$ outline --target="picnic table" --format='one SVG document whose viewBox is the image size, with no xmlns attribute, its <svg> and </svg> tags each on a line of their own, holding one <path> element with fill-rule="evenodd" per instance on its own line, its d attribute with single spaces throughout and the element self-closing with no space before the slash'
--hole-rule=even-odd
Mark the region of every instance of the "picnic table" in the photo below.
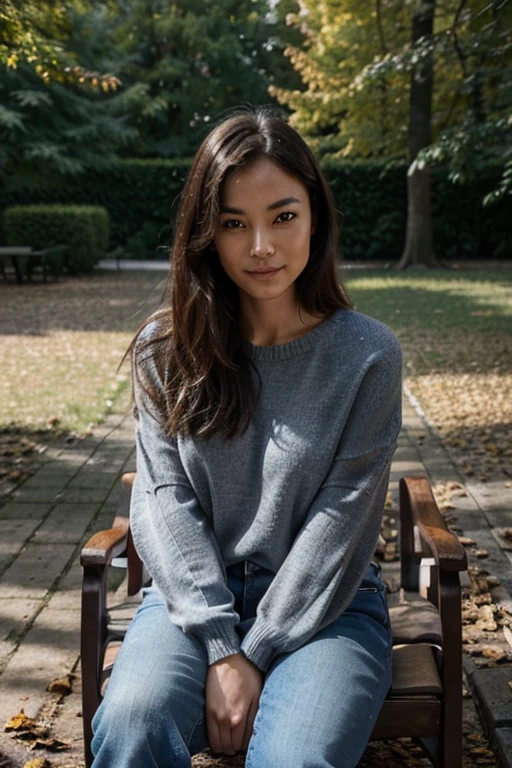
<svg viewBox="0 0 512 768">
<path fill-rule="evenodd" d="M 35 262 L 39 262 L 43 271 L 43 279 L 45 283 L 48 272 L 48 267 L 57 260 L 59 263 L 61 258 L 68 249 L 67 245 L 55 245 L 47 248 L 38 250 L 28 246 L 0 246 L 0 270 L 4 279 L 6 279 L 5 264 L 10 261 L 11 263 L 18 283 L 22 283 L 24 273 L 30 281 Z M 60 262 L 58 265 L 58 271 L 60 271 Z"/>
</svg>

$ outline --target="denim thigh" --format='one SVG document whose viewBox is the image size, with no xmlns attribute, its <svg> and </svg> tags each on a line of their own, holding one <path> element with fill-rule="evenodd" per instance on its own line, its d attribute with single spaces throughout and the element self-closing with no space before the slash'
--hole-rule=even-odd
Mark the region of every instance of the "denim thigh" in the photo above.
<svg viewBox="0 0 512 768">
<path fill-rule="evenodd" d="M 93 768 L 190 768 L 190 755 L 202 751 L 207 745 L 205 718 L 205 689 L 207 670 L 207 658 L 205 650 L 198 640 L 171 623 L 163 596 L 155 587 L 144 590 L 144 598 L 130 626 L 117 658 L 104 698 L 94 718 L 92 750 L 95 757 Z"/>
<path fill-rule="evenodd" d="M 384 585 L 379 575 L 380 567 L 372 563 L 356 595 L 344 613 L 297 650 L 277 657 L 267 673 L 246 761 L 246 768 L 354 768 L 361 758 L 391 683 L 392 640 Z"/>
</svg>

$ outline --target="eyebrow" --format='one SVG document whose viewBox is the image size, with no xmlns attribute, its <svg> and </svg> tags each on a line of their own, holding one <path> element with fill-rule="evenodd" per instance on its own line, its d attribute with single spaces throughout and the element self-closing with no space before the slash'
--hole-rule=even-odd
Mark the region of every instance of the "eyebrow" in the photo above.
<svg viewBox="0 0 512 768">
<path fill-rule="evenodd" d="M 300 204 L 300 200 L 295 197 L 288 197 L 279 200 L 271 204 L 267 208 L 268 211 L 273 210 L 292 204 Z M 238 208 L 232 206 L 222 205 L 220 207 L 220 213 L 228 213 L 240 215 L 244 214 L 246 212 L 242 209 Z"/>
</svg>

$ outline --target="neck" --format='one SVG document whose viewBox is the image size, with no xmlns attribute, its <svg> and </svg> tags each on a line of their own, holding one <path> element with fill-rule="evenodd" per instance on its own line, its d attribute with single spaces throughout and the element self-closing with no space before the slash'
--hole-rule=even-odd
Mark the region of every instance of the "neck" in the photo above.
<svg viewBox="0 0 512 768">
<path fill-rule="evenodd" d="M 241 313 L 241 324 L 243 332 L 248 341 L 257 346 L 271 346 L 288 342 L 300 337 L 320 323 L 323 318 L 316 317 L 305 311 L 300 305 L 296 298 L 285 303 L 281 298 L 275 300 L 257 301 L 242 297 L 240 309 Z"/>
</svg>

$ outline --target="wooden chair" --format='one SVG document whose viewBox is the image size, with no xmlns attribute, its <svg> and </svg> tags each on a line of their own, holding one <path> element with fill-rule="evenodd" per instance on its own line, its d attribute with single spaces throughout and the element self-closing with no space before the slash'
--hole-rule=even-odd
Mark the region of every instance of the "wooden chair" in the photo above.
<svg viewBox="0 0 512 768">
<path fill-rule="evenodd" d="M 440 768 L 460 768 L 462 745 L 462 669 L 460 572 L 467 568 L 466 554 L 458 539 L 447 527 L 437 507 L 428 480 L 422 477 L 407 477 L 400 480 L 400 540 L 401 582 L 407 598 L 390 607 L 394 641 L 393 656 L 393 683 L 373 731 L 372 739 L 410 737 L 422 744 L 433 763 Z M 111 529 L 94 534 L 82 551 L 83 579 L 81 645 L 84 732 L 86 765 L 90 766 L 92 759 L 90 748 L 92 718 L 101 700 L 103 687 L 110 673 L 116 653 L 133 613 L 143 581 L 143 566 L 136 553 L 129 529 L 129 506 L 134 473 L 123 475 L 120 509 Z M 107 607 L 107 573 L 113 559 L 126 557 L 128 571 L 125 587 L 128 597 L 115 607 Z M 430 575 L 426 599 L 419 598 L 420 566 Z"/>
</svg>

